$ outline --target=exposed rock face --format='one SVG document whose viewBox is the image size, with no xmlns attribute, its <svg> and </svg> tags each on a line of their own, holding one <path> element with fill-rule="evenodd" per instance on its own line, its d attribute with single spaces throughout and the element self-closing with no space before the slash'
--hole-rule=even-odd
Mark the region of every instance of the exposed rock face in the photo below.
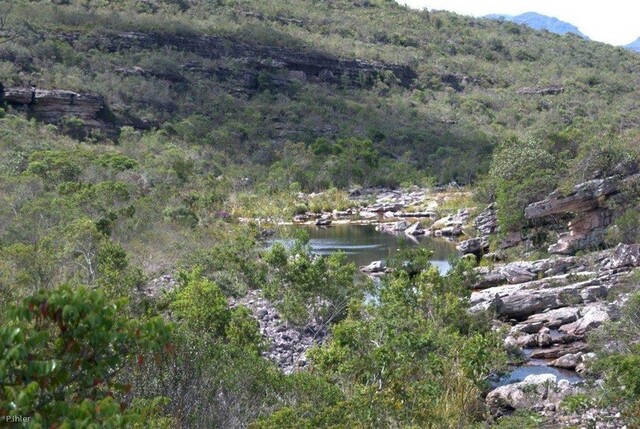
<svg viewBox="0 0 640 429">
<path fill-rule="evenodd" d="M 574 322 L 560 326 L 559 331 L 575 336 L 584 336 L 585 333 L 599 326 L 606 321 L 610 319 L 610 311 L 605 304 L 598 304 L 584 308 L 580 312 L 580 319 Z"/>
<path fill-rule="evenodd" d="M 490 392 L 487 396 L 486 401 L 492 414 L 496 416 L 508 414 L 517 409 L 536 409 L 540 410 L 549 409 L 556 409 L 561 401 L 568 395 L 576 392 L 576 387 L 567 381 L 563 380 L 558 381 L 556 376 L 551 374 L 543 374 L 539 375 L 529 375 L 524 381 L 499 387 Z"/>
<path fill-rule="evenodd" d="M 615 269 L 635 267 L 640 266 L 640 244 L 624 245 L 626 244 L 619 244 L 614 250 L 610 258 L 608 258 L 605 264 L 605 268 L 615 270 Z"/>
<path fill-rule="evenodd" d="M 21 110 L 43 122 L 58 125 L 63 125 L 65 119 L 76 118 L 81 120 L 86 131 L 97 130 L 105 131 L 112 135 L 115 131 L 114 126 L 99 117 L 106 112 L 106 104 L 101 96 L 90 94 L 84 94 L 63 90 L 46 90 L 34 88 L 13 88 L 0 86 L 0 102 L 5 102 L 17 109 Z"/>
<path fill-rule="evenodd" d="M 302 328 L 290 326 L 282 319 L 273 305 L 262 297 L 260 290 L 252 290 L 244 297 L 236 301 L 232 300 L 231 305 L 244 305 L 249 308 L 259 323 L 261 335 L 269 342 L 269 349 L 262 353 L 264 357 L 273 361 L 286 373 L 290 373 L 296 370 L 306 367 L 307 363 L 306 356 L 306 351 L 314 345 L 322 342 L 328 333 L 325 326 L 314 322 Z"/>
<path fill-rule="evenodd" d="M 628 277 L 635 267 L 640 266 L 640 244 L 628 245 L 622 244 L 615 248 L 579 257 L 556 257 L 534 261 L 522 261 L 495 266 L 491 269 L 484 267 L 476 268 L 477 280 L 471 295 L 471 311 L 488 310 L 504 323 L 510 324 L 511 328 L 505 340 L 505 346 L 511 349 L 528 349 L 528 356 L 532 359 L 555 359 L 552 365 L 584 371 L 589 355 L 585 339 L 588 333 L 608 320 L 615 320 L 619 315 L 619 306 L 625 301 L 624 295 L 612 303 L 606 300 L 612 290 L 618 289 L 620 285 L 627 282 Z"/>
<path fill-rule="evenodd" d="M 489 241 L 487 237 L 478 237 L 460 242 L 456 247 L 463 255 L 471 254 L 480 255 L 487 251 L 489 247 Z"/>
<path fill-rule="evenodd" d="M 474 222 L 475 228 L 479 232 L 479 236 L 471 239 L 460 242 L 456 247 L 464 255 L 472 254 L 478 257 L 483 256 L 489 249 L 489 235 L 493 234 L 498 229 L 498 222 L 493 203 L 491 204 L 477 216 Z"/>
<path fill-rule="evenodd" d="M 599 207 L 600 202 L 597 198 L 608 196 L 618 191 L 618 179 L 611 177 L 608 178 L 592 180 L 575 186 L 573 192 L 568 195 L 564 196 L 558 191 L 553 192 L 545 200 L 534 203 L 525 208 L 525 218 L 531 219 L 549 215 L 570 212 L 583 212 L 594 209 Z"/>
<path fill-rule="evenodd" d="M 419 222 L 415 222 L 404 231 L 407 235 L 411 236 L 415 236 L 424 235 L 425 233 L 424 228 L 423 230 Z"/>
<path fill-rule="evenodd" d="M 280 46 L 250 44 L 227 37 L 211 35 L 186 35 L 134 32 L 125 32 L 115 34 L 104 34 L 84 36 L 78 33 L 57 34 L 57 36 L 72 44 L 82 43 L 82 49 L 97 49 L 112 52 L 134 49 L 152 49 L 171 48 L 196 54 L 204 58 L 215 59 L 229 58 L 242 60 L 256 70 L 256 75 L 261 70 L 282 70 L 294 72 L 289 78 L 299 80 L 313 80 L 340 84 L 347 83 L 352 86 L 371 86 L 377 79 L 386 78 L 391 73 L 401 86 L 410 87 L 417 74 L 408 66 L 333 57 L 323 53 L 311 51 L 305 48 L 298 49 Z M 229 75 L 232 70 L 201 70 L 204 74 Z M 255 83 L 253 77 L 249 75 L 249 86 Z"/>
<path fill-rule="evenodd" d="M 553 86 L 551 87 L 544 87 L 540 88 L 536 87 L 524 87 L 517 90 L 516 93 L 520 95 L 556 95 L 560 94 L 564 92 L 564 88 L 560 86 Z"/>
<path fill-rule="evenodd" d="M 469 209 L 460 209 L 455 214 L 447 216 L 435 222 L 430 228 L 431 233 L 435 236 L 458 236 L 463 234 L 463 227 L 469 220 Z"/>
<path fill-rule="evenodd" d="M 583 355 L 582 351 L 574 354 L 569 353 L 549 363 L 550 366 L 568 369 L 574 369 L 581 363 L 581 359 Z"/>
<path fill-rule="evenodd" d="M 497 229 L 498 225 L 498 221 L 494 206 L 494 204 L 491 204 L 476 217 L 475 222 L 475 228 L 479 231 L 481 236 L 487 236 L 493 234 Z"/>
<path fill-rule="evenodd" d="M 579 250 L 596 247 L 603 242 L 605 229 L 612 221 L 611 213 L 604 205 L 604 200 L 618 192 L 619 179 L 613 177 L 593 180 L 577 185 L 569 195 L 564 196 L 558 191 L 553 192 L 544 200 L 532 204 L 525 208 L 525 218 L 534 219 L 555 214 L 568 213 L 572 212 L 578 214 L 576 218 L 569 223 L 569 232 L 561 235 L 558 242 L 549 248 L 549 252 L 559 254 L 572 254 Z"/>
</svg>

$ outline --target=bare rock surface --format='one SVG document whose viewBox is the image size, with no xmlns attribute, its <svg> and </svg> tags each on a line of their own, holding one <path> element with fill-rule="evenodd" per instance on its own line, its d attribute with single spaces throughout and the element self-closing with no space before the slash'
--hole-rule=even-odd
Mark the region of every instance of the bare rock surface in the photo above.
<svg viewBox="0 0 640 429">
<path fill-rule="evenodd" d="M 306 353 L 309 348 L 324 341 L 327 334 L 326 326 L 315 322 L 303 327 L 292 326 L 282 319 L 279 313 L 272 304 L 261 296 L 261 290 L 252 290 L 243 298 L 236 300 L 232 300 L 231 305 L 244 305 L 250 310 L 260 325 L 260 331 L 268 344 L 268 349 L 263 352 L 263 356 L 277 364 L 286 374 L 307 367 Z"/>
<path fill-rule="evenodd" d="M 530 220 L 556 214 L 571 213 L 577 214 L 575 218 L 568 223 L 568 232 L 560 235 L 557 243 L 549 247 L 549 252 L 557 254 L 573 254 L 578 250 L 594 248 L 603 243 L 605 229 L 612 221 L 612 213 L 605 203 L 606 199 L 618 193 L 620 181 L 617 177 L 607 177 L 609 178 L 592 180 L 576 185 L 571 193 L 565 195 L 558 191 L 553 192 L 544 200 L 531 204 L 525 208 L 525 217 Z"/>
<path fill-rule="evenodd" d="M 529 409 L 542 410 L 551 408 L 556 409 L 565 397 L 578 391 L 575 386 L 565 380 L 558 381 L 556 376 L 552 374 L 528 375 L 524 381 L 499 387 L 490 392 L 486 397 L 486 401 L 493 416 L 499 416 L 510 413 L 518 409 Z"/>
</svg>

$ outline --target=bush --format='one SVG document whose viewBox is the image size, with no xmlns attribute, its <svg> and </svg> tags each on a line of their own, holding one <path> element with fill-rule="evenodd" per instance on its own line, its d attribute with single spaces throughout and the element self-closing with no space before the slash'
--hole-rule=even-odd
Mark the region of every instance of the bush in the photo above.
<svg viewBox="0 0 640 429">
<path fill-rule="evenodd" d="M 30 424 L 45 427 L 63 425 L 79 426 L 124 427 L 127 421 L 135 420 L 142 410 L 138 408 L 128 411 L 126 402 L 119 404 L 113 396 L 130 394 L 131 386 L 120 378 L 135 361 L 141 365 L 149 355 L 170 347 L 170 330 L 160 317 L 143 321 L 131 318 L 127 313 L 124 301 L 110 302 L 101 292 L 82 287 L 72 287 L 65 285 L 49 291 L 42 290 L 27 299 L 14 309 L 14 317 L 0 329 L 0 371 L 5 385 L 0 392 L 0 411 L 4 416 L 31 416 Z"/>
<path fill-rule="evenodd" d="M 529 204 L 543 198 L 555 188 L 562 163 L 544 148 L 541 143 L 531 139 L 523 141 L 516 139 L 510 139 L 502 143 L 494 154 L 490 173 L 495 189 L 498 219 L 503 233 L 515 231 L 525 226 L 524 208 Z"/>
</svg>

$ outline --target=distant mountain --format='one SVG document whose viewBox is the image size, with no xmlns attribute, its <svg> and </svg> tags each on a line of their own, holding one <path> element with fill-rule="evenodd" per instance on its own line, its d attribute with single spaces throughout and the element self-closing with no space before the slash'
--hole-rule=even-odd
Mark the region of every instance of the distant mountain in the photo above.
<svg viewBox="0 0 640 429">
<path fill-rule="evenodd" d="M 589 40 L 587 36 L 580 32 L 576 26 L 553 17 L 546 16 L 535 12 L 528 12 L 526 13 L 514 16 L 502 14 L 494 14 L 486 15 L 486 18 L 498 20 L 503 20 L 526 25 L 537 30 L 547 30 L 554 33 L 561 34 L 572 33 Z"/>
<path fill-rule="evenodd" d="M 638 52 L 640 52 L 640 37 L 633 42 L 624 46 L 625 48 Z"/>
</svg>

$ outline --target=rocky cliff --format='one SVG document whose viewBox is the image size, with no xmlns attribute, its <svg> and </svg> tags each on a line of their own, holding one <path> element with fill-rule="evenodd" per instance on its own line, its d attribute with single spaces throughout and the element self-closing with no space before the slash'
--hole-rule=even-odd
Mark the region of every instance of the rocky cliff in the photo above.
<svg viewBox="0 0 640 429">
<path fill-rule="evenodd" d="M 112 135 L 116 133 L 115 124 L 108 120 L 110 115 L 103 97 L 96 95 L 56 89 L 50 90 L 39 89 L 34 87 L 29 88 L 21 87 L 5 87 L 0 83 L 0 103 L 5 103 L 17 110 L 25 112 L 28 116 L 33 117 L 40 121 L 68 128 L 76 126 L 81 134 L 86 134 L 97 131 Z M 81 121 L 74 125 L 73 118 Z"/>
<path fill-rule="evenodd" d="M 242 70 L 234 71 L 232 67 L 222 67 L 214 69 L 200 69 L 198 65 L 186 64 L 185 68 L 225 78 L 231 75 L 239 73 L 243 75 L 247 86 L 255 85 L 256 73 L 262 70 L 271 71 L 286 71 L 292 79 L 339 84 L 356 87 L 368 87 L 380 79 L 394 79 L 399 84 L 406 87 L 410 86 L 417 75 L 409 66 L 351 59 L 339 58 L 303 47 L 299 49 L 282 46 L 251 44 L 228 37 L 213 35 L 188 35 L 157 33 L 125 32 L 123 33 L 83 35 L 79 33 L 64 33 L 55 35 L 76 47 L 80 47 L 84 50 L 95 49 L 112 52 L 134 49 L 154 50 L 159 49 L 172 49 L 195 54 L 206 59 L 216 59 L 239 60 L 243 65 Z"/>
<path fill-rule="evenodd" d="M 605 230 L 611 224 L 613 216 L 606 203 L 608 199 L 619 193 L 621 180 L 617 177 L 608 177 L 608 178 L 592 180 L 576 185 L 570 193 L 566 194 L 556 191 L 543 200 L 527 206 L 525 210 L 525 217 L 530 220 L 559 214 L 572 213 L 576 216 L 568 224 L 568 232 L 561 234 L 557 243 L 549 247 L 548 252 L 558 254 L 572 254 L 579 250 L 595 248 L 603 243 Z"/>
</svg>

